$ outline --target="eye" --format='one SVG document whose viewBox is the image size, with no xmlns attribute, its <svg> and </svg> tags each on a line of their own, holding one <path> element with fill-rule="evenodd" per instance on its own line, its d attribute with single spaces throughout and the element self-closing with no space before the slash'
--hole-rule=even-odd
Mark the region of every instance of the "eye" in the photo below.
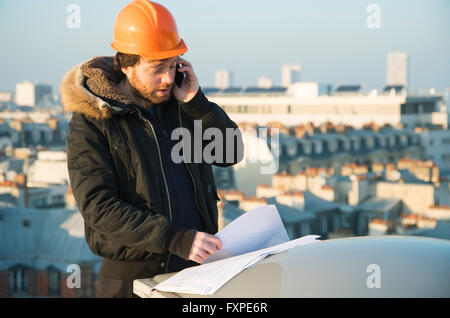
<svg viewBox="0 0 450 318">
<path fill-rule="evenodd" d="M 158 74 L 163 73 L 164 70 L 162 68 L 159 68 L 155 69 L 151 69 L 151 72 L 154 74 Z"/>
</svg>

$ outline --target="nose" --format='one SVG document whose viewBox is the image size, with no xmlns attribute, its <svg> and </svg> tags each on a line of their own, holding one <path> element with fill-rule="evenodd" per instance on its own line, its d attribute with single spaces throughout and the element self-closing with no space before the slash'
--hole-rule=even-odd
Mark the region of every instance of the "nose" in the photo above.
<svg viewBox="0 0 450 318">
<path fill-rule="evenodd" d="M 161 82 L 162 84 L 171 85 L 173 84 L 175 76 L 174 71 L 170 69 L 167 69 L 161 76 Z"/>
</svg>

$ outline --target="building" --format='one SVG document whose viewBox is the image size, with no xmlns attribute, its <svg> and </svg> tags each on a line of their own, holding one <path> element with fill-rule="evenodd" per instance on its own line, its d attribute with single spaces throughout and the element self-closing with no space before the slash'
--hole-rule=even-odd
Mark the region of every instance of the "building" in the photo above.
<svg viewBox="0 0 450 318">
<path fill-rule="evenodd" d="M 273 89 L 267 90 L 256 90 L 250 91 L 238 88 L 227 91 L 215 91 L 205 90 L 209 100 L 220 105 L 235 122 L 253 122 L 259 125 L 265 125 L 269 122 L 278 121 L 287 126 L 293 126 L 310 122 L 316 125 L 320 125 L 326 122 L 330 122 L 336 125 L 345 124 L 359 129 L 366 123 L 372 122 L 377 125 L 389 124 L 394 127 L 400 127 L 412 129 L 418 126 L 438 126 L 446 130 L 448 126 L 448 114 L 443 105 L 443 97 L 438 95 L 408 96 L 410 95 L 385 93 L 379 94 L 368 94 L 358 91 L 350 91 L 343 86 L 339 92 L 320 95 L 320 85 L 310 83 L 303 85 L 293 84 L 287 89 L 275 91 Z"/>
<path fill-rule="evenodd" d="M 397 198 L 381 198 L 373 197 L 366 200 L 357 208 L 360 210 L 360 215 L 358 225 L 358 233 L 366 233 L 369 235 L 377 235 L 392 234 L 395 228 L 394 223 L 400 216 L 402 209 L 402 201 Z"/>
<path fill-rule="evenodd" d="M 0 201 L 11 203 L 18 207 L 39 209 L 60 208 L 64 208 L 66 205 L 66 196 L 68 192 L 68 185 L 64 184 L 51 184 L 31 185 L 27 183 L 25 175 L 19 174 L 15 175 L 13 182 L 5 178 L 10 178 L 10 176 L 12 171 L 8 171 L 8 174 L 1 174 L 0 177 Z"/>
<path fill-rule="evenodd" d="M 34 84 L 29 81 L 24 81 L 24 82 L 16 84 L 16 89 L 15 102 L 17 105 L 24 106 L 34 106 L 35 104 Z"/>
<path fill-rule="evenodd" d="M 420 138 L 420 143 L 424 149 L 424 153 L 426 158 L 431 160 L 439 166 L 443 173 L 443 175 L 450 175 L 450 130 L 434 129 L 430 129 L 418 127 L 415 130 Z"/>
<path fill-rule="evenodd" d="M 20 106 L 35 106 L 45 100 L 53 100 L 52 89 L 51 85 L 39 84 L 35 84 L 29 81 L 24 81 L 24 82 L 16 84 L 16 92 L 15 99 L 16 97 L 15 103 Z"/>
<path fill-rule="evenodd" d="M 336 175 L 345 176 L 367 173 L 372 164 L 381 163 L 395 162 L 403 158 L 420 159 L 424 157 L 419 136 L 414 131 L 397 129 L 387 126 L 379 127 L 373 124 L 368 124 L 362 129 L 354 129 L 348 126 L 325 123 L 320 126 L 309 123 L 288 128 L 274 121 L 269 128 L 275 128 L 279 129 L 278 155 L 272 150 L 276 147 L 269 148 L 267 138 L 250 134 L 249 125 L 244 123 L 238 126 L 243 129 L 244 155 L 243 160 L 233 167 L 235 174 L 234 178 L 236 187 L 241 190 L 248 196 L 252 196 L 256 194 L 258 184 L 270 184 L 273 175 L 283 171 L 294 175 L 303 171 L 309 171 L 311 167 L 321 167 L 333 170 Z M 313 192 L 322 197 L 341 196 L 339 192 L 334 194 L 320 187 L 327 185 L 321 180 L 314 189 L 320 189 Z M 412 169 L 424 178 L 430 171 L 431 167 L 418 167 Z"/>
<path fill-rule="evenodd" d="M 398 228 L 401 214 L 414 215 L 430 219 L 421 223 L 428 224 L 427 235 L 450 239 L 447 229 L 450 224 L 450 189 L 448 180 L 440 176 L 439 166 L 429 160 L 391 157 L 383 154 L 385 160 L 347 163 L 335 168 L 329 166 L 318 166 L 320 160 L 308 160 L 303 171 L 291 173 L 285 171 L 274 174 L 270 181 L 256 185 L 256 197 L 244 196 L 245 187 L 238 186 L 241 192 L 228 191 L 219 195 L 229 200 L 234 200 L 243 211 L 273 202 L 290 207 L 301 213 L 306 211 L 314 214 L 314 221 L 310 224 L 312 233 L 334 238 L 356 235 L 405 234 L 404 229 Z M 391 138 L 394 142 L 390 147 L 399 151 L 409 143 L 401 145 L 401 138 Z M 293 235 L 306 235 L 307 231 L 295 227 L 291 228 Z M 369 143 L 367 139 L 359 143 L 365 148 Z M 407 232 L 413 235 L 422 235 L 423 231 L 419 233 Z M 252 179 L 258 179 L 256 173 Z M 388 140 L 384 145 L 391 145 Z M 434 231 L 438 224 L 440 229 Z M 378 144 L 377 137 L 374 142 Z"/>
<path fill-rule="evenodd" d="M 92 253 L 86 243 L 84 236 L 84 224 L 81 214 L 76 210 L 59 209 L 51 210 L 40 210 L 1 206 L 0 211 L 0 272 L 0 297 L 95 297 L 95 284 L 101 262 L 101 258 Z M 73 283 L 72 278 L 78 269 L 79 279 L 79 286 L 66 283 L 69 279 Z"/>
<path fill-rule="evenodd" d="M 61 185 L 69 185 L 69 177 L 67 167 L 67 153 L 64 151 L 38 151 L 36 160 L 29 164 L 28 172 L 28 185 L 54 185 L 56 184 Z"/>
<path fill-rule="evenodd" d="M 230 71 L 226 70 L 217 70 L 215 73 L 215 87 L 219 89 L 226 89 L 232 86 L 232 75 Z"/>
<path fill-rule="evenodd" d="M 392 52 L 387 54 L 387 77 L 386 84 L 388 85 L 408 87 L 409 71 L 409 67 L 408 54 L 404 52 L 400 52 L 396 51 L 397 52 Z"/>
<path fill-rule="evenodd" d="M 282 86 L 284 87 L 288 87 L 293 83 L 300 82 L 301 66 L 300 64 L 297 64 L 293 65 L 283 65 L 282 68 Z"/>
<path fill-rule="evenodd" d="M 11 142 L 14 147 L 50 146 L 65 146 L 68 125 L 68 121 L 63 118 L 52 117 L 49 113 L 43 116 L 39 116 L 40 113 L 36 112 L 36 116 L 30 114 L 29 116 L 24 115 L 25 112 L 17 112 L 17 114 L 4 112 L 6 113 L 0 113 L 0 137 L 7 137 Z"/>
<path fill-rule="evenodd" d="M 313 98 L 319 96 L 319 84 L 314 82 L 308 83 L 310 82 L 297 82 L 289 85 L 287 92 L 289 94 L 298 98 Z"/>
<path fill-rule="evenodd" d="M 0 91 L 0 104 L 3 103 L 7 103 L 11 101 L 12 97 L 12 93 L 7 91 Z"/>
<path fill-rule="evenodd" d="M 271 88 L 273 83 L 271 78 L 267 77 L 260 77 L 258 80 L 258 87 L 261 88 L 267 89 Z"/>
<path fill-rule="evenodd" d="M 0 201 L 4 201 L 12 203 L 18 207 L 42 209 L 55 208 L 64 208 L 66 205 L 66 200 L 71 198 L 67 196 L 69 181 L 67 168 L 66 151 L 33 151 L 28 148 L 15 148 L 11 155 L 0 157 Z"/>
</svg>

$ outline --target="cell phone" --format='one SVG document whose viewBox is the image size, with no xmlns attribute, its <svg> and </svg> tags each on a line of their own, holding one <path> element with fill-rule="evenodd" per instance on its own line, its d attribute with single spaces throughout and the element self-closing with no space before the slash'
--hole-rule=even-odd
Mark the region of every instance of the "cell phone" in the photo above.
<svg viewBox="0 0 450 318">
<path fill-rule="evenodd" d="M 175 82 L 177 86 L 181 88 L 181 86 L 185 76 L 185 73 L 183 72 L 179 72 L 178 70 L 181 66 L 182 65 L 177 63 L 176 68 Z"/>
</svg>

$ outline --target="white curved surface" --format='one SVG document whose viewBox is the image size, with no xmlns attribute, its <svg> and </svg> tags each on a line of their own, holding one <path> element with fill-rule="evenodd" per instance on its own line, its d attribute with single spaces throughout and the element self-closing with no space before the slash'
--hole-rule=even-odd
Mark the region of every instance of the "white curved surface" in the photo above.
<svg viewBox="0 0 450 318">
<path fill-rule="evenodd" d="M 366 236 L 322 241 L 323 243 L 301 246 L 279 254 L 271 256 L 250 268 L 243 271 L 218 290 L 212 297 L 326 297 L 450 297 L 450 241 L 432 238 L 399 236 L 380 236 L 374 237 Z M 174 274 L 167 274 L 154 277 L 153 281 L 160 282 Z M 377 273 L 372 268 L 379 268 L 379 288 L 374 284 Z M 182 297 L 201 297 L 198 295 L 178 294 Z"/>
</svg>

